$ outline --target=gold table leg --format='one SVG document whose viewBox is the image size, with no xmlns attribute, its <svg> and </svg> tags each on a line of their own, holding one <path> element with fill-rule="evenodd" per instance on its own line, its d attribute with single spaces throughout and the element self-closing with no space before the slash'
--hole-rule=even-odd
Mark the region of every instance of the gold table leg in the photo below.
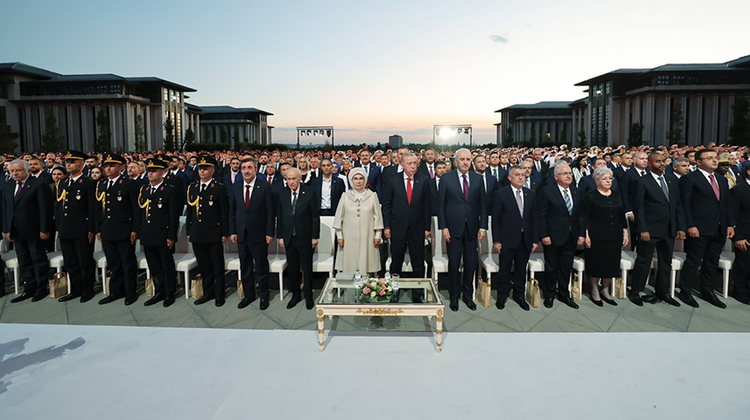
<svg viewBox="0 0 750 420">
<path fill-rule="evenodd" d="M 322 309 L 318 309 L 317 312 L 318 318 L 317 316 L 318 323 L 319 345 L 319 350 L 320 352 L 324 351 L 324 322 L 325 318 L 323 314 L 324 313 Z"/>
<path fill-rule="evenodd" d="M 443 310 L 439 308 L 437 312 L 436 323 L 436 332 L 437 336 L 436 339 L 436 343 L 437 352 L 441 354 L 442 348 L 442 339 L 443 329 L 442 325 L 443 321 Z"/>
</svg>

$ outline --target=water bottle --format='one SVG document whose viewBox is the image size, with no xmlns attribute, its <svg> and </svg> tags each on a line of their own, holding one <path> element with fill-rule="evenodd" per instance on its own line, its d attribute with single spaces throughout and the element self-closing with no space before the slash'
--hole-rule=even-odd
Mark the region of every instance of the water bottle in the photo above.
<svg viewBox="0 0 750 420">
<path fill-rule="evenodd" d="M 355 274 L 354 276 L 354 280 L 355 288 L 358 289 L 362 286 L 362 276 L 360 270 L 358 269 Z"/>
</svg>

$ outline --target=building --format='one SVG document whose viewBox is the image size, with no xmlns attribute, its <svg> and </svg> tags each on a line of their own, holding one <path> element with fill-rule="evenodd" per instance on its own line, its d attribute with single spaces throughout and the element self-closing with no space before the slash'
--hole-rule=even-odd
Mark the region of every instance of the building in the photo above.
<svg viewBox="0 0 750 420">
<path fill-rule="evenodd" d="M 63 75 L 20 63 L 0 63 L 0 121 L 8 124 L 13 132 L 19 133 L 19 152 L 41 151 L 41 138 L 45 131 L 45 113 L 48 109 L 52 111 L 63 136 L 67 141 L 69 148 L 85 151 L 93 150 L 100 131 L 97 117 L 101 110 L 106 116 L 111 134 L 111 148 L 118 151 L 135 150 L 137 137 L 142 137 L 147 150 L 155 150 L 163 147 L 165 135 L 164 124 L 168 117 L 173 121 L 175 142 L 179 143 L 183 139 L 186 128 L 183 123 L 186 119 L 185 94 L 196 90 L 166 80 L 154 77 L 125 77 L 109 74 Z"/>
<path fill-rule="evenodd" d="M 518 104 L 495 111 L 501 114 L 501 123 L 495 124 L 497 132 L 497 142 L 499 146 L 506 147 L 511 144 L 521 142 L 528 144 L 536 144 L 553 142 L 558 143 L 570 143 L 574 132 L 572 128 L 573 122 L 573 110 L 570 102 L 540 102 L 536 104 Z"/>
<path fill-rule="evenodd" d="M 391 148 L 394 149 L 399 148 L 403 146 L 403 137 L 400 135 L 395 134 L 390 136 L 389 137 L 389 141 L 388 141 Z"/>
<path fill-rule="evenodd" d="M 201 133 L 199 140 L 203 143 L 227 143 L 236 148 L 236 143 L 243 142 L 256 143 L 262 145 L 272 144 L 272 127 L 268 125 L 267 117 L 274 114 L 255 108 L 236 108 L 229 106 L 206 106 L 198 107 L 188 104 L 189 108 L 196 110 Z"/>
</svg>

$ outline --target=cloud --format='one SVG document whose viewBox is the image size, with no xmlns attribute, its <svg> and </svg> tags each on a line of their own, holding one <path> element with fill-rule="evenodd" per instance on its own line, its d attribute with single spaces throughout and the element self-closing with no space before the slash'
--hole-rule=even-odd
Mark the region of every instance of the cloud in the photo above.
<svg viewBox="0 0 750 420">
<path fill-rule="evenodd" d="M 498 35 L 491 35 L 490 38 L 493 42 L 495 42 L 503 44 L 507 44 L 509 41 L 507 37 L 506 36 Z"/>
</svg>

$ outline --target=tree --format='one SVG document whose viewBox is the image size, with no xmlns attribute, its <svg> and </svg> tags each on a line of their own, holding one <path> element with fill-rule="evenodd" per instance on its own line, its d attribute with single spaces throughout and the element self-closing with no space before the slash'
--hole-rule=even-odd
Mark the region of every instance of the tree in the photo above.
<svg viewBox="0 0 750 420">
<path fill-rule="evenodd" d="M 94 148 L 95 152 L 111 152 L 111 134 L 108 114 L 105 109 L 100 109 L 97 114 L 96 119 L 98 131 L 98 135 L 95 141 Z"/>
<path fill-rule="evenodd" d="M 135 119 L 135 147 L 136 151 L 141 152 L 146 151 L 145 136 L 145 127 L 144 120 L 142 115 L 137 115 Z"/>
<path fill-rule="evenodd" d="M 183 150 L 184 150 L 186 146 L 195 142 L 195 134 L 191 128 L 188 128 L 185 133 L 185 136 L 183 144 L 181 148 Z"/>
<path fill-rule="evenodd" d="M 512 127 L 508 127 L 506 130 L 506 138 L 504 142 L 506 144 L 511 144 L 514 142 L 514 138 L 513 135 L 514 135 Z"/>
<path fill-rule="evenodd" d="M 746 146 L 750 145 L 750 99 L 745 96 L 740 96 L 735 99 L 733 106 L 732 104 L 733 116 L 733 120 L 729 130 L 730 143 L 733 145 L 737 145 Z"/>
<path fill-rule="evenodd" d="M 240 142 L 239 133 L 238 129 L 236 127 L 233 131 L 232 142 L 234 144 L 236 144 Z"/>
<path fill-rule="evenodd" d="M 221 127 L 220 132 L 220 137 L 221 143 L 229 143 L 229 137 L 227 131 L 225 127 Z"/>
<path fill-rule="evenodd" d="M 210 130 L 208 126 L 203 126 L 203 133 L 201 141 L 203 143 L 211 142 L 212 140 L 212 130 Z"/>
<path fill-rule="evenodd" d="M 628 147 L 632 148 L 633 147 L 637 147 L 641 146 L 643 141 L 642 137 L 644 125 L 640 123 L 632 123 L 630 127 L 630 135 L 627 141 Z"/>
<path fill-rule="evenodd" d="M 62 136 L 52 107 L 45 107 L 45 131 L 41 138 L 41 147 L 43 152 L 64 152 L 67 148 L 67 140 Z"/>
<path fill-rule="evenodd" d="M 679 146 L 684 145 L 684 136 L 683 132 L 684 124 L 684 120 L 682 108 L 680 101 L 674 101 L 674 105 L 671 114 L 670 119 L 669 130 L 666 135 L 668 145 L 672 145 L 675 144 Z"/>
<path fill-rule="evenodd" d="M 167 117 L 166 121 L 165 121 L 163 126 L 165 131 L 164 147 L 164 151 L 173 152 L 175 148 L 174 125 L 172 121 L 171 117 Z"/>
<path fill-rule="evenodd" d="M 11 128 L 8 124 L 0 123 L 0 153 L 5 154 L 14 153 L 18 145 L 16 139 L 19 137 L 19 133 L 13 132 L 12 133 Z"/>
<path fill-rule="evenodd" d="M 577 133 L 578 139 L 578 145 L 577 143 L 578 148 L 582 148 L 581 149 L 586 147 L 587 139 L 585 130 L 581 130 Z"/>
</svg>

